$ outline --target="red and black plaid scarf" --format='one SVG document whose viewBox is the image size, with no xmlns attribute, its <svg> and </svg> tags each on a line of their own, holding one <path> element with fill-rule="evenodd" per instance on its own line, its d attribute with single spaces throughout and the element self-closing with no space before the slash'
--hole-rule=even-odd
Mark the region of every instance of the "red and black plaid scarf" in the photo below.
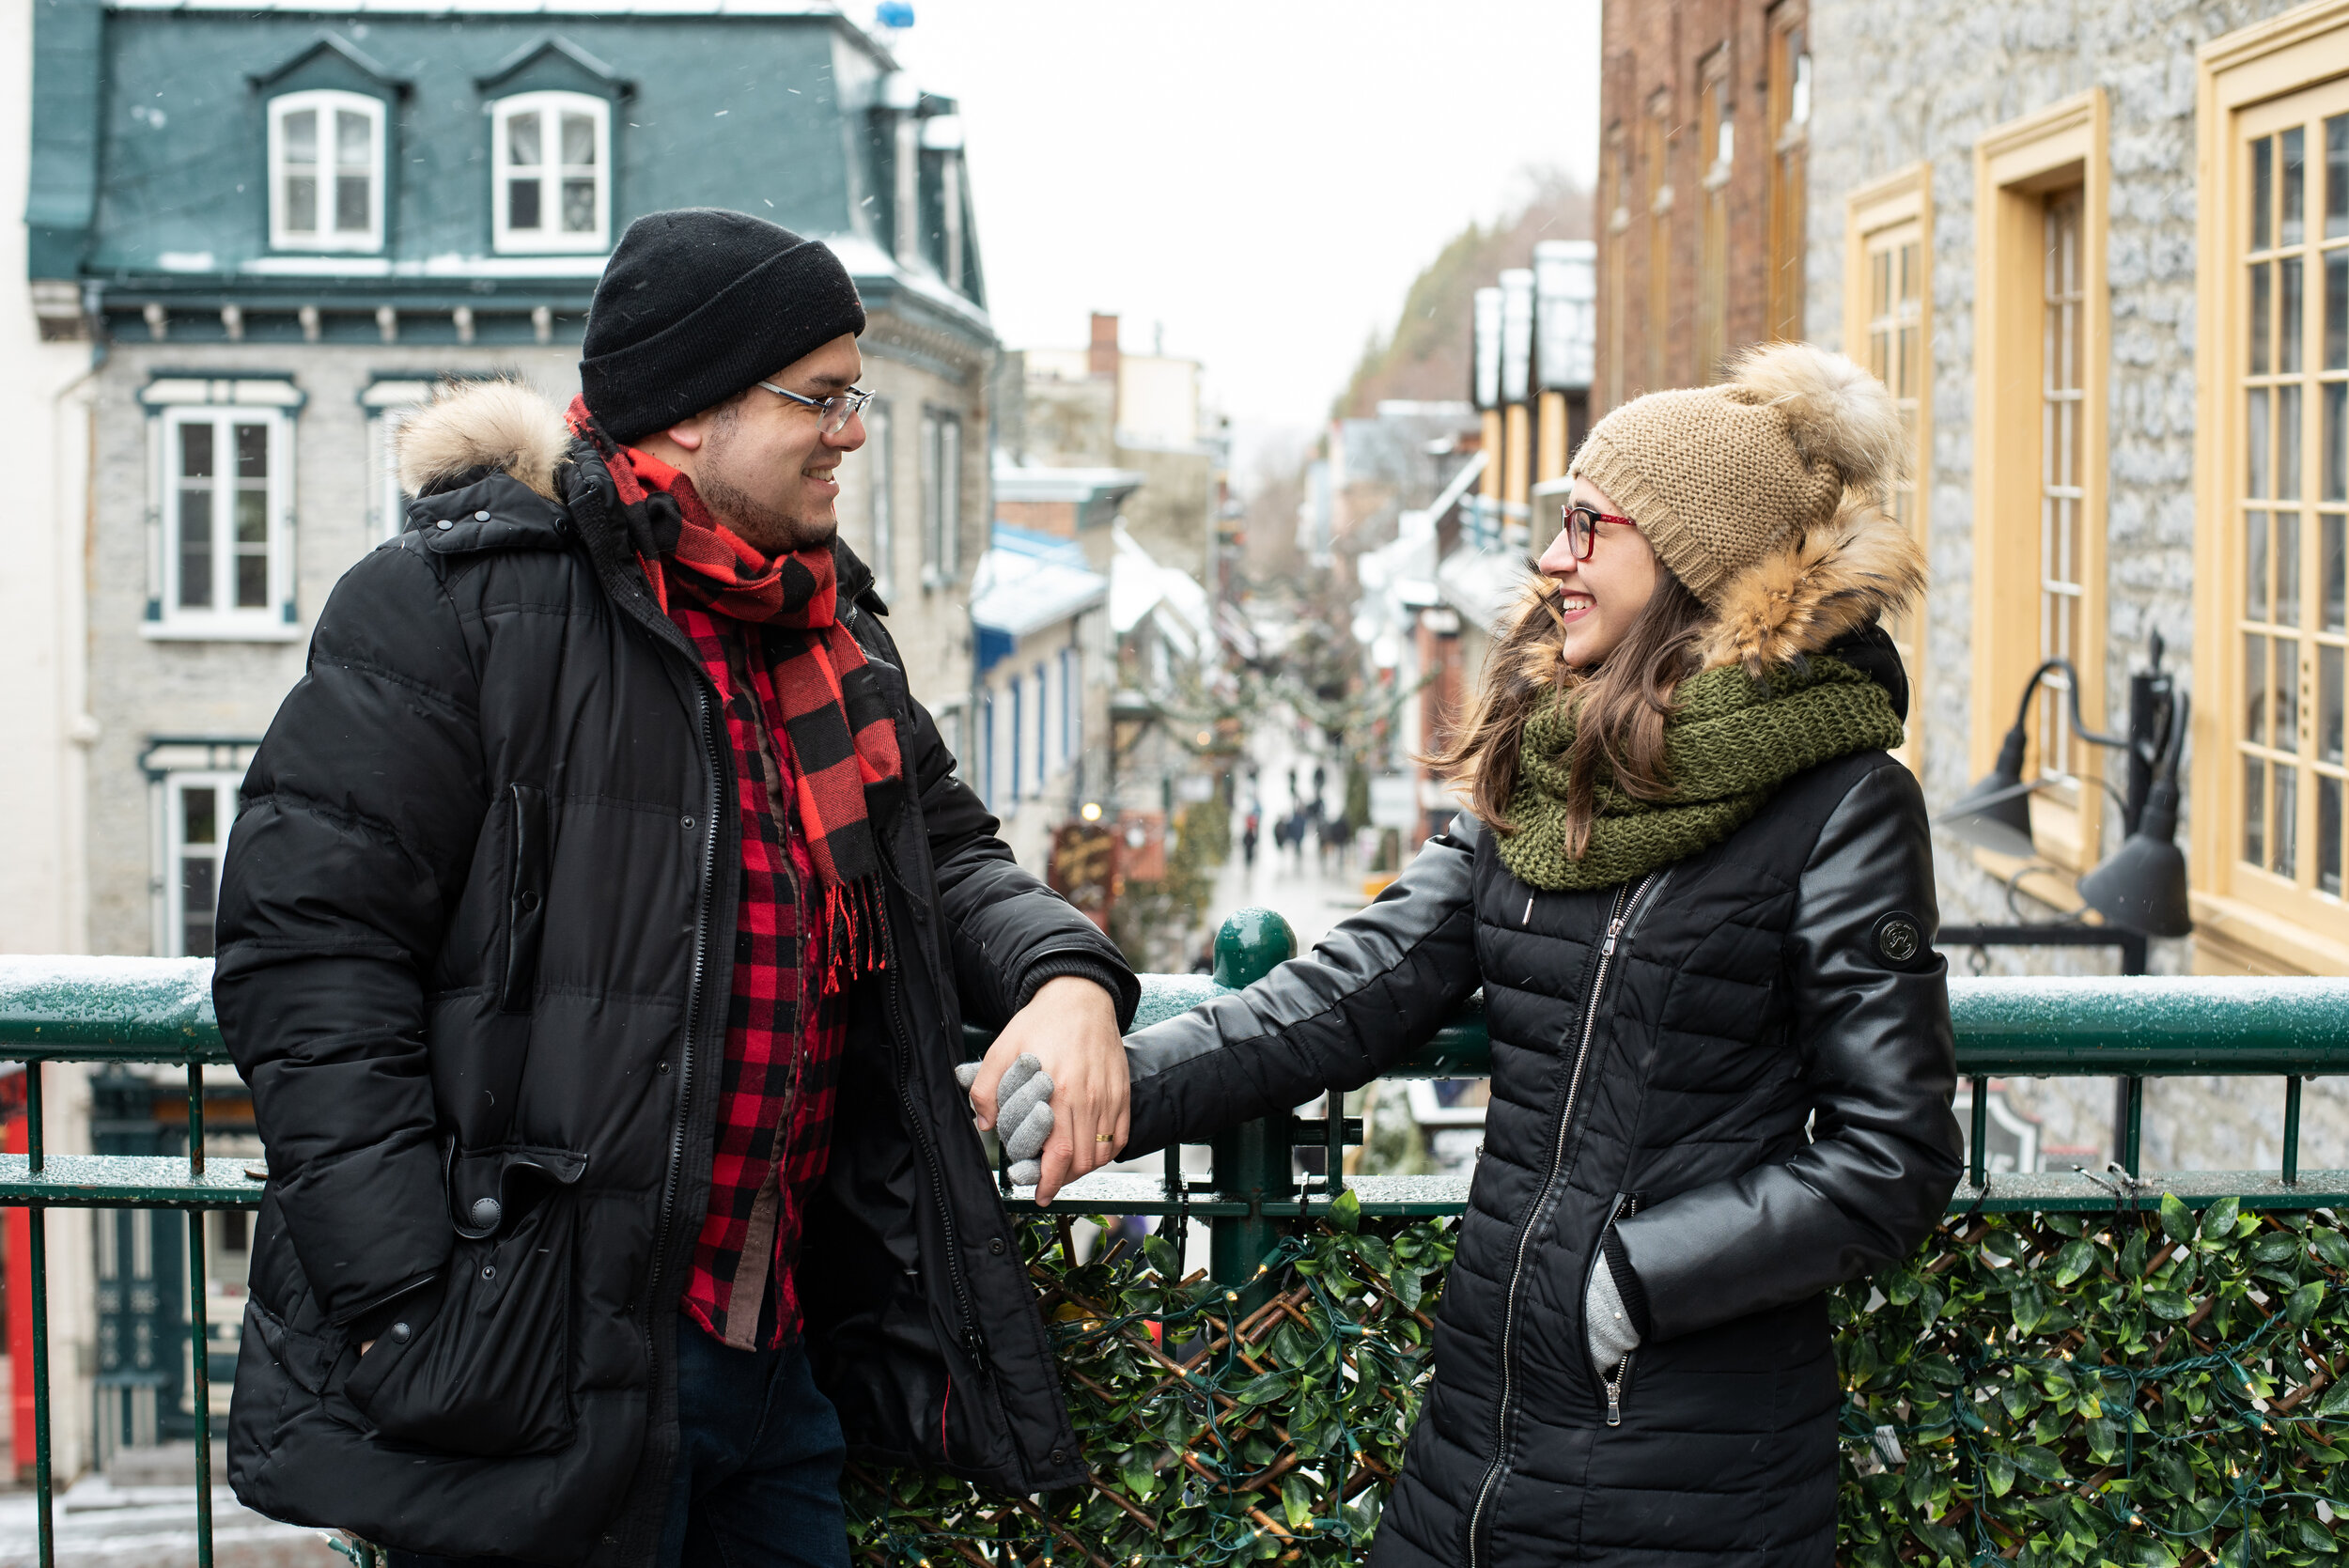
<svg viewBox="0 0 2349 1568">
<path fill-rule="evenodd" d="M 884 967 L 879 846 L 867 815 L 866 790 L 898 781 L 903 762 L 883 687 L 855 639 L 836 619 L 837 567 L 832 548 L 800 551 L 769 561 L 710 515 L 686 474 L 639 450 L 614 442 L 598 426 L 583 399 L 575 398 L 568 414 L 571 428 L 593 446 L 610 472 L 624 510 L 630 547 L 665 613 L 673 590 L 733 619 L 765 627 L 764 647 L 778 710 L 774 718 L 791 754 L 796 807 L 824 898 L 825 993 L 836 993 L 847 981 Z"/>
</svg>

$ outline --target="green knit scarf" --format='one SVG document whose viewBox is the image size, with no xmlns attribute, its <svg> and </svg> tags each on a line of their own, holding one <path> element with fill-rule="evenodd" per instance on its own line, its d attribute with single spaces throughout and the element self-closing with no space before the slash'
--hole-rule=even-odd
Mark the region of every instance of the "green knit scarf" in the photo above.
<svg viewBox="0 0 2349 1568">
<path fill-rule="evenodd" d="M 1708 669 L 1681 681 L 1665 726 L 1670 795 L 1657 802 L 1634 800 L 1605 780 L 1598 784 L 1588 852 L 1577 861 L 1565 850 L 1569 772 L 1563 761 L 1575 737 L 1575 704 L 1562 692 L 1538 708 L 1525 725 L 1517 787 L 1507 809 L 1512 831 L 1498 837 L 1498 854 L 1509 870 L 1532 887 L 1551 891 L 1608 887 L 1637 877 L 1718 843 L 1751 818 L 1781 782 L 1805 768 L 1858 751 L 1898 748 L 1905 733 L 1886 690 L 1858 670 L 1830 657 L 1814 657 L 1772 670 L 1759 685 L 1738 665 Z"/>
</svg>

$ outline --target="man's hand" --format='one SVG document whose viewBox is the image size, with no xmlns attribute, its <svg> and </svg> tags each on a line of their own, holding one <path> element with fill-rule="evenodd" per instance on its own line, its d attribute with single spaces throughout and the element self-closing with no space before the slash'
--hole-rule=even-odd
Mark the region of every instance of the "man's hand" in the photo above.
<svg viewBox="0 0 2349 1568">
<path fill-rule="evenodd" d="M 1036 1201 L 1047 1205 L 1064 1185 L 1114 1159 L 1128 1137 L 1129 1083 L 1113 997 L 1096 982 L 1074 975 L 1049 980 L 1002 1031 L 990 1048 L 970 1091 L 980 1128 L 993 1128 L 997 1115 L 996 1090 L 1006 1069 L 1025 1052 L 1036 1056 L 1052 1082 L 1053 1128 L 1042 1153 Z"/>
</svg>

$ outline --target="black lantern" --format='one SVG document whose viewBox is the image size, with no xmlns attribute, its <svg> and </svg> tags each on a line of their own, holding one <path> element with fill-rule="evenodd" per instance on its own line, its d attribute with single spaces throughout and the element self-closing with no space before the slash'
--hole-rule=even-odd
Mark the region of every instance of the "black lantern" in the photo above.
<svg viewBox="0 0 2349 1568">
<path fill-rule="evenodd" d="M 2140 936 L 2179 937 L 2192 930 L 2183 855 L 2174 844 L 2178 800 L 2176 774 L 2184 738 L 2186 706 L 2161 667 L 2163 643 L 2157 632 L 2151 637 L 2149 668 L 2132 675 L 2129 729 L 2124 737 L 2089 730 L 2080 718 L 2077 675 L 2068 660 L 2048 660 L 2033 672 L 1993 769 L 1937 820 L 1958 837 L 1999 854 L 2026 859 L 2034 855 L 2028 798 L 2046 782 L 2021 778 L 2031 702 L 2044 679 L 2057 670 L 2065 674 L 2074 732 L 2081 740 L 2128 753 L 2128 792 L 2122 798 L 2124 842 L 2119 850 L 2081 878 L 2076 888 L 2087 905 L 2104 916 L 2108 925 Z M 2029 943 L 2032 927 L 1983 929 L 2014 932 L 1994 939 Z"/>
</svg>

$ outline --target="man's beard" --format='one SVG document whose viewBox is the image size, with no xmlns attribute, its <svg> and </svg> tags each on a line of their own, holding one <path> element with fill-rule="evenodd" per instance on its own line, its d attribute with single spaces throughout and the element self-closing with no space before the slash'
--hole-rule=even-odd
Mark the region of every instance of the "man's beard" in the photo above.
<svg viewBox="0 0 2349 1568">
<path fill-rule="evenodd" d="M 713 423 L 693 486 L 708 508 L 747 542 L 770 557 L 830 544 L 837 533 L 837 517 L 829 514 L 811 519 L 793 515 L 752 495 L 729 480 L 735 412 L 729 406 Z"/>
</svg>

